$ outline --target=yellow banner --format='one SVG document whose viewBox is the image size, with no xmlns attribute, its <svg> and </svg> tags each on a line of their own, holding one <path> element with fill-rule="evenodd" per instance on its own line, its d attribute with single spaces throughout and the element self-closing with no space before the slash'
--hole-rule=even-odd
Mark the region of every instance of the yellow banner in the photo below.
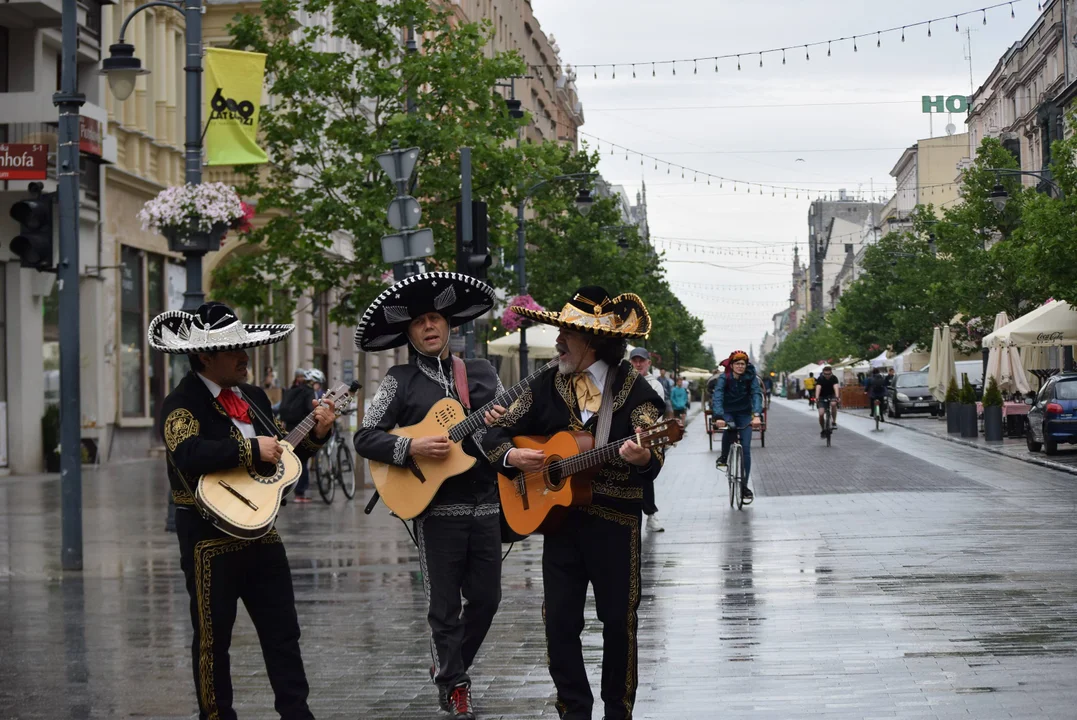
<svg viewBox="0 0 1077 720">
<path fill-rule="evenodd" d="M 263 86 L 265 54 L 238 51 L 220 48 L 205 48 L 205 97 L 208 121 L 205 138 L 207 165 L 238 165 L 267 163 L 267 154 L 257 145 L 258 123 Z"/>
</svg>

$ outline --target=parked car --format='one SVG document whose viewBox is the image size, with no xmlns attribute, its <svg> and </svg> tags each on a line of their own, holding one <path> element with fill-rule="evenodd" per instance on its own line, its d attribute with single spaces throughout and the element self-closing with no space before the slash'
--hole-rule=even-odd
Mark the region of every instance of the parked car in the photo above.
<svg viewBox="0 0 1077 720">
<path fill-rule="evenodd" d="M 1077 443 L 1077 373 L 1069 372 L 1051 377 L 1045 382 L 1027 416 L 1027 446 L 1030 451 L 1037 452 L 1043 449 L 1049 456 L 1058 453 L 1058 443 Z"/>
<path fill-rule="evenodd" d="M 933 417 L 941 413 L 942 409 L 941 403 L 934 398 L 928 387 L 928 373 L 924 371 L 913 371 L 896 374 L 894 381 L 888 389 L 888 405 L 887 412 L 890 417 L 899 418 L 903 413 L 922 412 L 929 412 Z"/>
</svg>

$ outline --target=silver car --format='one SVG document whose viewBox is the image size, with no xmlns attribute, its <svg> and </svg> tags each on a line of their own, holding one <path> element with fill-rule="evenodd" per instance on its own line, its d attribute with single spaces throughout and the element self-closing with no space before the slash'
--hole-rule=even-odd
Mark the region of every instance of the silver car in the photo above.
<svg viewBox="0 0 1077 720">
<path fill-rule="evenodd" d="M 897 373 L 888 391 L 888 416 L 896 418 L 900 418 L 903 413 L 928 412 L 934 417 L 941 413 L 942 409 L 941 403 L 934 398 L 928 387 L 928 373 L 923 371 Z"/>
</svg>

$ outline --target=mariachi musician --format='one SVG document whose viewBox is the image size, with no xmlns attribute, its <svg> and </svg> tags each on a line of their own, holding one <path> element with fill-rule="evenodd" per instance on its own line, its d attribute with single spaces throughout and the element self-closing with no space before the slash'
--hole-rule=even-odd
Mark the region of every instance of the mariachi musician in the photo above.
<svg viewBox="0 0 1077 720">
<path fill-rule="evenodd" d="M 556 687 L 558 712 L 565 720 L 590 720 L 594 700 L 587 677 L 581 643 L 588 582 L 594 587 L 598 617 L 603 621 L 602 701 L 606 720 L 631 719 L 638 679 L 636 629 L 641 586 L 640 539 L 644 486 L 658 477 L 664 458 L 660 448 L 644 449 L 631 440 L 624 442 L 617 458 L 599 467 L 591 485 L 592 505 L 571 508 L 560 526 L 544 535 L 543 552 L 544 619 L 550 672 Z M 602 287 L 582 287 L 559 313 L 515 307 L 511 309 L 527 319 L 561 328 L 556 343 L 559 365 L 543 373 L 531 384 L 532 392 L 512 404 L 497 424 L 505 424 L 510 435 L 549 435 L 566 430 L 596 432 L 602 407 L 612 404 L 609 439 L 625 438 L 662 420 L 664 401 L 624 358 L 628 339 L 646 338 L 652 322 L 640 297 L 627 293 L 612 299 Z M 495 438 L 487 435 L 488 448 L 507 474 L 541 471 L 545 459 L 541 450 L 494 446 Z"/>
<path fill-rule="evenodd" d="M 249 359 L 246 349 L 280 342 L 294 330 L 294 325 L 244 325 L 227 305 L 209 301 L 192 314 L 175 310 L 158 315 L 149 325 L 149 346 L 164 353 L 188 355 L 191 370 L 163 402 L 161 431 L 165 442 L 169 481 L 177 508 L 176 525 L 193 626 L 192 663 L 200 720 L 236 720 L 228 654 L 238 603 L 241 598 L 257 631 L 275 698 L 275 708 L 283 720 L 312 720 L 307 701 L 309 690 L 299 646 L 300 633 L 289 564 L 280 535 L 275 529 L 258 539 L 238 539 L 222 532 L 196 509 L 194 494 L 201 475 L 245 466 L 269 475 L 282 453 L 267 395 L 261 388 L 246 383 Z M 312 456 L 330 435 L 335 414 L 331 402 L 314 408 L 315 428 L 294 452 L 303 461 Z"/>
<path fill-rule="evenodd" d="M 411 362 L 388 369 L 353 441 L 359 456 L 404 468 L 414 455 L 437 459 L 448 457 L 450 440 L 443 435 L 409 439 L 388 433 L 392 428 L 419 424 L 436 402 L 448 397 L 461 401 L 458 383 L 466 383 L 471 408 L 479 408 L 493 401 L 502 388 L 494 367 L 484 359 L 454 360 L 449 351 L 449 330 L 483 315 L 494 306 L 494 289 L 473 277 L 452 272 L 431 272 L 405 278 L 384 291 L 365 311 L 355 332 L 356 345 L 365 352 L 376 352 L 409 344 L 414 351 Z M 501 429 L 484 427 L 463 442 L 463 450 L 478 460 L 470 470 L 445 481 L 427 509 L 414 521 L 431 631 L 431 680 L 438 686 L 440 707 L 458 720 L 471 720 L 475 714 L 468 671 L 490 627 L 501 598 L 501 534 L 496 473 L 482 449 L 483 435 L 507 443 L 508 437 Z M 505 408 L 494 406 L 499 415 Z"/>
</svg>

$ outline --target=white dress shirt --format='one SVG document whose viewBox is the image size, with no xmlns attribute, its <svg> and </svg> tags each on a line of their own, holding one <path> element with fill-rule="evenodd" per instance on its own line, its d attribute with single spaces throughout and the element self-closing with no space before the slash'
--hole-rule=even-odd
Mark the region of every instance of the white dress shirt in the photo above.
<svg viewBox="0 0 1077 720">
<path fill-rule="evenodd" d="M 609 370 L 609 365 L 604 361 L 598 359 L 584 371 L 589 374 L 601 393 L 604 389 L 607 375 Z M 581 420 L 585 425 L 594 414 L 590 411 L 581 409 Z"/>
<path fill-rule="evenodd" d="M 235 388 L 223 389 L 219 385 L 200 374 L 197 375 L 204 383 L 211 393 L 215 400 L 221 392 L 232 392 L 240 398 L 244 399 L 239 390 Z M 242 422 L 234 418 L 230 418 L 235 426 L 237 427 L 245 438 L 252 439 L 256 437 L 256 433 L 252 424 Z"/>
</svg>

